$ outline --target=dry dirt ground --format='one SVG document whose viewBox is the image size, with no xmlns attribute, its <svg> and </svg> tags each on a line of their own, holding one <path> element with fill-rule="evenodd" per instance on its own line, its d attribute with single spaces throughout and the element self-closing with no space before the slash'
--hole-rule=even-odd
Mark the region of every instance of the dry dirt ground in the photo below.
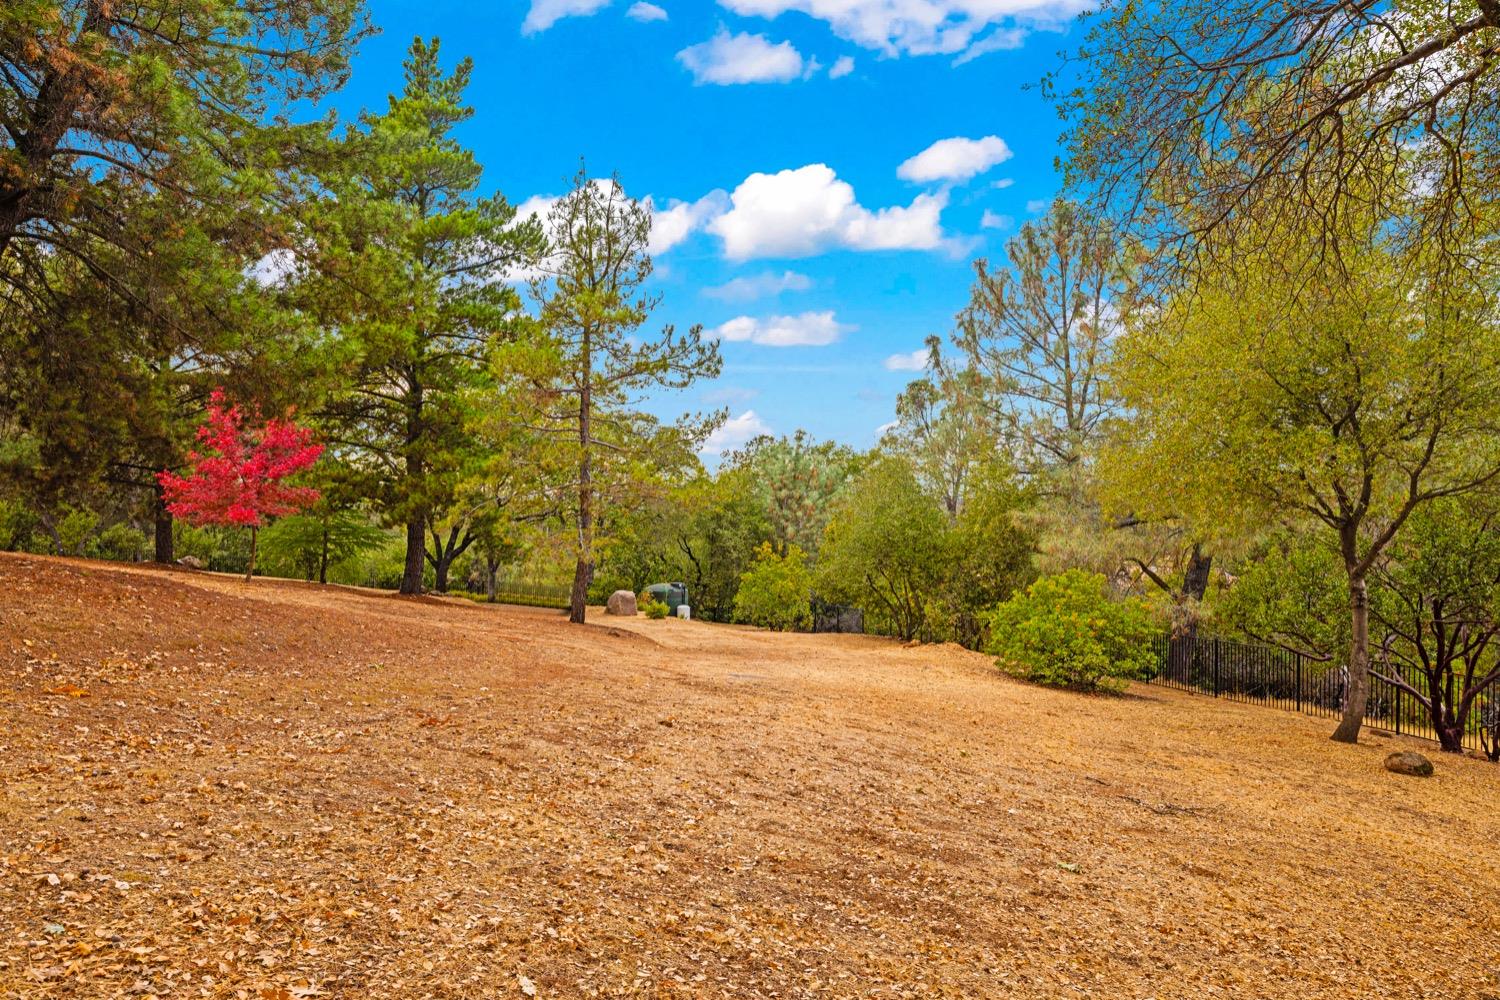
<svg viewBox="0 0 1500 1000">
<path fill-rule="evenodd" d="M 1436 778 L 1408 779 L 1381 770 L 1392 739 L 1332 745 L 1327 722 L 1143 687 L 1119 699 L 1038 690 L 1000 677 L 976 654 L 861 637 L 791 636 L 674 620 L 572 628 L 554 613 L 75 561 L 0 555 L 0 997 L 720 997 L 1483 998 L 1500 994 L 1500 768 L 1436 754 Z"/>
</svg>

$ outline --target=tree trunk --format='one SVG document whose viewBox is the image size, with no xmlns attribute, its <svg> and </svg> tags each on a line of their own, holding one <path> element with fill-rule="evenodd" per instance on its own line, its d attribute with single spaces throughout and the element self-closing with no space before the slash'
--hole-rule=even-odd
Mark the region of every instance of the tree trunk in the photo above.
<svg viewBox="0 0 1500 1000">
<path fill-rule="evenodd" d="M 579 400 L 579 432 L 580 450 L 578 525 L 578 548 L 574 579 L 570 596 L 570 623 L 585 623 L 587 594 L 593 575 L 592 543 L 593 529 L 591 449 L 591 342 L 589 334 L 586 330 L 583 337 L 581 390 Z"/>
<path fill-rule="evenodd" d="M 154 517 L 154 562 L 161 564 L 175 564 L 173 526 L 173 516 L 162 503 L 159 492 Z"/>
<path fill-rule="evenodd" d="M 452 559 L 444 554 L 440 554 L 438 559 L 434 561 L 435 589 L 438 593 L 446 594 L 448 589 L 448 580 Z"/>
<path fill-rule="evenodd" d="M 1363 576 L 1350 578 L 1349 585 L 1351 620 L 1351 638 L 1347 680 L 1341 719 L 1331 738 L 1337 742 L 1357 743 L 1367 705 L 1369 686 L 1368 588 Z"/>
<path fill-rule="evenodd" d="M 401 594 L 415 595 L 421 593 L 425 561 L 425 517 L 417 516 L 407 522 L 407 532 L 405 566 L 400 589 Z"/>
<path fill-rule="evenodd" d="M 318 575 L 318 583 L 326 585 L 329 560 L 329 528 L 325 520 L 322 530 L 322 539 L 319 562 Z"/>
<path fill-rule="evenodd" d="M 1184 575 L 1183 596 L 1199 601 L 1203 600 L 1210 580 L 1213 557 L 1209 555 L 1204 555 L 1199 544 L 1194 544 Z"/>
<path fill-rule="evenodd" d="M 252 580 L 256 562 L 258 538 L 258 528 L 253 526 L 250 529 L 250 537 L 251 541 L 249 557 L 244 581 L 248 582 Z"/>
<path fill-rule="evenodd" d="M 494 603 L 496 598 L 498 564 L 492 557 L 486 556 L 486 598 L 489 603 Z"/>
</svg>

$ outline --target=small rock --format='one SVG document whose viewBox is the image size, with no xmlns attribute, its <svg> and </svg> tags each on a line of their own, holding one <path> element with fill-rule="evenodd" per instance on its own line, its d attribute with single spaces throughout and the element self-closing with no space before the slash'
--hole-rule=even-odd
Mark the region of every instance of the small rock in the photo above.
<svg viewBox="0 0 1500 1000">
<path fill-rule="evenodd" d="M 1413 776 L 1428 777 L 1433 775 L 1434 769 L 1430 760 L 1421 754 L 1407 751 L 1393 753 L 1387 756 L 1384 763 L 1385 769 L 1395 773 Z"/>
<path fill-rule="evenodd" d="M 635 594 L 628 590 L 617 590 L 609 596 L 606 606 L 606 613 L 613 615 L 626 616 L 635 616 L 637 612 L 637 603 Z"/>
<path fill-rule="evenodd" d="M 177 560 L 177 565 L 196 570 L 201 570 L 205 568 L 203 561 L 194 556 L 188 555 Z"/>
</svg>

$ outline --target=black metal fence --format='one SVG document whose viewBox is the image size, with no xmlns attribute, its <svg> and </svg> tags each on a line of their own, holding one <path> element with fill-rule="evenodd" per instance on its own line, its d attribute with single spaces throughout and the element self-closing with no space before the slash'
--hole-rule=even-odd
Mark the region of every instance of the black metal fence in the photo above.
<svg viewBox="0 0 1500 1000">
<path fill-rule="evenodd" d="M 1156 670 L 1148 682 L 1234 701 L 1258 703 L 1321 717 L 1336 718 L 1341 714 L 1347 677 L 1346 667 L 1319 662 L 1280 648 L 1210 637 L 1161 638 L 1155 640 Z M 1436 741 L 1438 737 L 1428 708 L 1408 691 L 1372 673 L 1364 723 L 1375 729 Z M 1500 692 L 1493 689 L 1477 697 L 1464 724 L 1462 745 L 1494 758 L 1500 738 Z M 1408 679 L 1417 690 L 1425 690 L 1426 680 L 1420 677 Z M 1444 691 L 1451 705 L 1454 692 Z"/>
<path fill-rule="evenodd" d="M 856 607 L 832 604 L 813 598 L 811 605 L 813 620 L 812 631 L 816 633 L 865 633 L 865 621 L 863 611 Z"/>
</svg>

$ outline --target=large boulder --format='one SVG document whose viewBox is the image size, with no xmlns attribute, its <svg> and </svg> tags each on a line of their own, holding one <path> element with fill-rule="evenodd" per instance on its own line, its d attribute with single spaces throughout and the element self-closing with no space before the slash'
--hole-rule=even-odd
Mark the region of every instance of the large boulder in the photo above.
<svg viewBox="0 0 1500 1000">
<path fill-rule="evenodd" d="M 1422 754 L 1409 751 L 1391 753 L 1386 757 L 1384 765 L 1387 770 L 1395 773 L 1413 776 L 1428 777 L 1433 775 L 1434 769 L 1430 760 Z"/>
<path fill-rule="evenodd" d="M 607 601 L 606 612 L 611 615 L 632 616 L 637 615 L 637 604 L 636 595 L 628 590 L 617 590 L 611 594 Z"/>
</svg>

